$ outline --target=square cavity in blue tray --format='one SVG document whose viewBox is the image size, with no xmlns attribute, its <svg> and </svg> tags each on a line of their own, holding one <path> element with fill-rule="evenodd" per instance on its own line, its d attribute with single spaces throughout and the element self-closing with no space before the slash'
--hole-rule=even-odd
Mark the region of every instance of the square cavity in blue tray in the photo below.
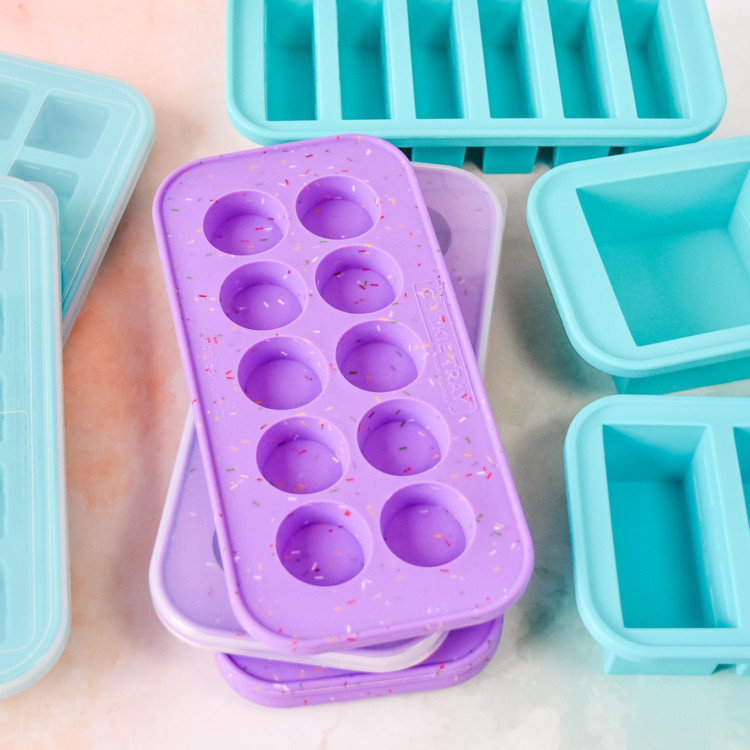
<svg viewBox="0 0 750 750">
<path fill-rule="evenodd" d="M 591 403 L 573 420 L 566 439 L 564 455 L 577 605 L 585 625 L 603 648 L 605 672 L 631 674 L 710 674 L 720 665 L 734 665 L 740 674 L 750 674 L 750 528 L 750 399 L 665 396 L 613 396 Z"/>
<path fill-rule="evenodd" d="M 62 279 L 63 334 L 67 337 L 142 169 L 154 138 L 153 114 L 147 101 L 130 86 L 109 78 L 0 53 L 0 100 L 4 103 L 0 112 L 0 173 L 44 186 L 59 211 L 60 252 Z"/>
<path fill-rule="evenodd" d="M 745 137 L 672 148 L 561 167 L 543 176 L 533 188 L 528 203 L 529 227 L 570 341 L 587 362 L 612 375 L 620 392 L 661 393 L 750 377 L 750 162 L 750 138 Z"/>
<path fill-rule="evenodd" d="M 611 149 L 636 149 L 697 141 L 716 128 L 727 100 L 705 0 L 330 0 L 231 0 L 227 12 L 227 104 L 230 118 L 242 134 L 263 145 L 346 132 L 374 134 L 412 151 L 413 160 L 462 166 L 467 146 L 481 147 L 484 172 L 521 172 L 533 169 L 540 147 L 552 147 L 554 164 L 609 154 Z"/>
</svg>

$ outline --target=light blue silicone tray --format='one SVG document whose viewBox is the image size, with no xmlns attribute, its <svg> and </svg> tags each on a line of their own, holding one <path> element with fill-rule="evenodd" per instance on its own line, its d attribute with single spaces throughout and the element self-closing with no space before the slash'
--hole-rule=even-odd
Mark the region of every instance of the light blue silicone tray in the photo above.
<svg viewBox="0 0 750 750">
<path fill-rule="evenodd" d="M 62 423 L 60 285 L 57 230 L 53 207 L 40 192 L 20 181 L 0 177 L 0 699 L 29 687 L 55 663 L 66 641 L 70 622 L 68 560 L 65 514 L 65 489 Z"/>
<path fill-rule="evenodd" d="M 661 393 L 750 377 L 750 136 L 593 161 L 552 170 L 535 184 L 528 201 L 528 225 L 572 346 L 592 365 L 611 374 L 621 392 Z"/>
<path fill-rule="evenodd" d="M 608 154 L 611 149 L 654 147 L 700 140 L 717 126 L 725 107 L 725 91 L 705 0 L 338 0 L 232 0 L 228 3 L 226 99 L 230 118 L 241 133 L 256 142 L 266 144 L 351 132 L 373 134 L 410 149 L 413 160 L 462 166 L 467 146 L 483 147 L 482 166 L 485 172 L 523 172 L 532 170 L 540 147 L 552 147 L 554 164 Z"/>
<path fill-rule="evenodd" d="M 0 53 L 0 173 L 45 186 L 54 194 L 59 214 L 63 325 L 64 339 L 68 335 L 142 169 L 154 138 L 153 114 L 146 100 L 130 86 L 113 79 Z"/>
<path fill-rule="evenodd" d="M 579 610 L 586 627 L 603 646 L 605 672 L 632 674 L 710 674 L 720 665 L 735 665 L 739 674 L 750 674 L 750 506 L 750 399 L 640 396 L 612 396 L 590 404 L 573 421 L 567 435 L 564 452 L 576 594 Z"/>
</svg>

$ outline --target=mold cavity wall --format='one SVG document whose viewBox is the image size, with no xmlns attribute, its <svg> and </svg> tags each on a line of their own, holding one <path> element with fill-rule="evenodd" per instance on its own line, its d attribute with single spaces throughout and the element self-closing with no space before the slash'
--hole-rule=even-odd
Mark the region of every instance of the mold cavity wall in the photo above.
<svg viewBox="0 0 750 750">
<path fill-rule="evenodd" d="M 717 489 L 713 472 L 712 444 L 709 430 L 698 426 L 606 426 L 602 428 L 610 512 L 623 624 L 628 628 L 714 628 L 736 626 L 736 605 L 729 592 L 725 575 L 728 564 L 726 546 L 722 546 L 715 533 Z"/>
</svg>

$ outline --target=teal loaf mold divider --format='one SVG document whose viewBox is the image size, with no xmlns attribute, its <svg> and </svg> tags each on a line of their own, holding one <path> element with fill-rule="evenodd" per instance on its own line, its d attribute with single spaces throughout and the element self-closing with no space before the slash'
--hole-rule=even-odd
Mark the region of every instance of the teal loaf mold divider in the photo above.
<svg viewBox="0 0 750 750">
<path fill-rule="evenodd" d="M 747 516 L 750 493 L 750 400 L 738 398 L 659 396 L 614 396 L 601 399 L 583 409 L 569 427 L 564 454 L 576 597 L 583 623 L 603 648 L 605 672 L 617 674 L 710 674 L 722 665 L 734 665 L 739 674 L 750 675 L 750 583 L 746 574 L 750 566 L 750 524 Z"/>
<path fill-rule="evenodd" d="M 62 404 L 60 275 L 57 230 L 54 208 L 38 190 L 18 180 L 6 177 L 0 178 L 0 227 L 3 235 L 0 245 L 0 317 L 0 699 L 29 687 L 52 667 L 62 651 L 68 635 L 70 620 L 68 557 L 65 511 L 65 490 Z"/>
<path fill-rule="evenodd" d="M 750 180 L 750 138 L 744 137 L 621 156 L 553 169 L 536 183 L 530 195 L 527 216 L 532 236 L 564 325 L 573 346 L 590 364 L 612 375 L 619 391 L 633 393 L 662 393 L 750 377 Z"/>
<path fill-rule="evenodd" d="M 715 129 L 725 109 L 726 96 L 705 0 L 345 0 L 231 0 L 227 9 L 226 98 L 230 119 L 242 134 L 263 145 L 347 132 L 370 133 L 411 151 L 412 160 L 462 166 L 467 147 L 481 147 L 484 172 L 528 172 L 534 167 L 540 147 L 553 147 L 553 164 L 608 155 L 612 149 L 641 149 L 697 141 Z"/>
<path fill-rule="evenodd" d="M 63 337 L 67 338 L 144 165 L 154 138 L 153 114 L 147 101 L 130 86 L 110 78 L 0 53 L 0 97 L 4 101 L 0 118 L 0 173 L 43 186 L 54 194 L 59 216 L 63 325 Z"/>
</svg>

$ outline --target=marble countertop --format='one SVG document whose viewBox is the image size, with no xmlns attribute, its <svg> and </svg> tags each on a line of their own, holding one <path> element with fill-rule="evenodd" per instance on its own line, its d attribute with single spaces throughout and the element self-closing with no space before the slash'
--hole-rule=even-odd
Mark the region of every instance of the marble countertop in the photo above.
<svg viewBox="0 0 750 750">
<path fill-rule="evenodd" d="M 702 678 L 605 676 L 599 647 L 584 627 L 575 606 L 562 463 L 562 444 L 570 419 L 588 402 L 615 391 L 611 379 L 581 361 L 567 340 L 526 227 L 525 206 L 529 190 L 545 166 L 528 175 L 485 175 L 487 184 L 508 194 L 508 212 L 486 373 L 487 388 L 535 543 L 536 568 L 525 596 L 508 615 L 498 653 L 480 676 L 448 690 L 285 711 L 268 709 L 243 701 L 221 680 L 210 654 L 176 641 L 157 620 L 148 591 L 148 565 L 188 403 L 188 399 L 151 222 L 151 199 L 164 176 L 190 159 L 251 146 L 229 123 L 224 104 L 224 6 L 219 2 L 30 0 L 0 3 L 0 50 L 115 76 L 136 85 L 153 104 L 157 133 L 155 146 L 64 351 L 65 418 L 73 620 L 68 646 L 50 673 L 29 690 L 0 703 L 0 748 L 74 748 L 229 747 L 349 749 L 390 747 L 544 749 L 694 748 L 732 750 L 750 747 L 750 682 L 727 670 Z M 728 111 L 714 138 L 750 133 L 750 44 L 750 6 L 743 0 L 708 0 L 728 92 Z M 706 393 L 750 395 L 750 381 L 703 389 Z"/>
</svg>

